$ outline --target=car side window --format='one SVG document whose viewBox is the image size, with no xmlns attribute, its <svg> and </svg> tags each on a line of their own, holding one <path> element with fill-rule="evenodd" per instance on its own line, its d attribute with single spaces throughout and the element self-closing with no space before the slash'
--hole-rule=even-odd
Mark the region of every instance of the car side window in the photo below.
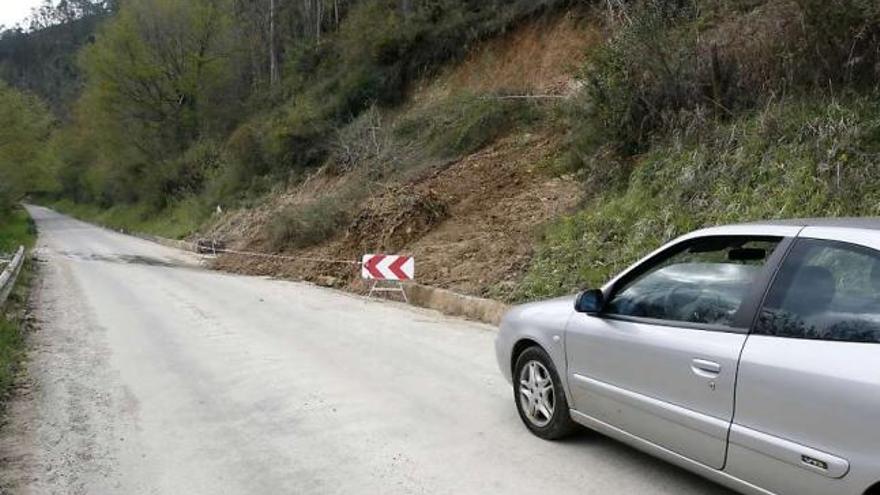
<svg viewBox="0 0 880 495">
<path fill-rule="evenodd" d="M 735 316 L 753 283 L 757 280 L 767 260 L 772 254 L 781 239 L 776 238 L 729 237 L 709 237 L 687 242 L 671 253 L 662 257 L 614 292 L 606 307 L 605 314 L 714 325 L 732 326 Z"/>
<path fill-rule="evenodd" d="M 785 259 L 769 291 L 759 316 L 754 334 L 794 338 L 867 343 L 880 343 L 880 252 L 867 248 L 839 242 L 808 239 L 799 239 Z"/>
</svg>

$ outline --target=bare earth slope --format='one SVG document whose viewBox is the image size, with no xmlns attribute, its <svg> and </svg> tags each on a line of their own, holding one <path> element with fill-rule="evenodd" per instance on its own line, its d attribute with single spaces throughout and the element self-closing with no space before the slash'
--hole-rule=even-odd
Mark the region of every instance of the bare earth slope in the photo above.
<svg viewBox="0 0 880 495">
<path fill-rule="evenodd" d="M 554 152 L 557 140 L 541 135 L 525 135 L 506 138 L 472 155 L 448 165 L 429 170 L 414 179 L 379 192 L 362 205 L 357 226 L 338 238 L 315 247 L 285 253 L 296 257 L 347 260 L 360 260 L 362 254 L 373 252 L 405 253 L 416 257 L 418 281 L 478 296 L 490 295 L 491 289 L 513 284 L 531 258 L 534 240 L 541 225 L 574 207 L 582 196 L 580 184 L 575 179 L 547 177 L 539 166 L 546 155 Z M 237 272 L 320 281 L 322 276 L 330 275 L 357 287 L 359 269 L 344 265 L 234 256 L 221 257 L 215 264 L 219 268 Z M 233 241 L 233 247 L 261 252 L 271 251 L 257 231 L 278 206 L 266 204 L 260 216 L 251 211 L 237 212 L 225 221 L 248 227 L 219 228 L 215 233 L 221 238 Z M 437 224 L 422 225 L 424 212 L 412 208 L 408 199 L 426 197 L 445 205 L 448 216 Z M 319 195 L 321 190 L 316 184 L 333 187 L 319 179 L 306 184 L 300 194 Z"/>
<path fill-rule="evenodd" d="M 556 493 L 600 494 L 615 493 L 693 494 L 724 493 L 721 489 L 602 437 L 585 434 L 563 443 L 548 443 L 532 437 L 519 422 L 511 402 L 509 385 L 502 380 L 494 361 L 491 328 L 397 305 L 375 302 L 301 284 L 199 270 L 189 255 L 93 227 L 41 208 L 31 208 L 41 231 L 39 244 L 40 274 L 33 305 L 39 328 L 30 338 L 32 351 L 24 393 L 12 404 L 0 437 L 0 492 L 77 494 L 126 493 L 223 493 Z"/>
<path fill-rule="evenodd" d="M 358 206 L 357 221 L 338 236 L 307 249 L 289 249 L 283 254 L 307 258 L 357 260 L 370 251 L 415 255 L 419 282 L 478 296 L 506 298 L 527 267 L 542 226 L 575 208 L 585 195 L 580 181 L 573 177 L 555 177 L 548 164 L 559 158 L 565 137 L 551 125 L 516 130 L 477 151 L 452 162 L 436 163 L 426 158 L 419 173 L 401 172 L 380 184 L 365 186 L 362 174 L 315 173 L 307 182 L 270 194 L 253 207 L 237 210 L 217 218 L 209 232 L 238 249 L 261 252 L 276 252 L 269 239 L 270 224 L 292 205 L 304 205 L 351 185 L 371 192 Z M 570 13 L 533 20 L 499 37 L 478 44 L 463 62 L 450 65 L 436 78 L 426 79 L 396 115 L 417 114 L 427 105 L 459 92 L 487 95 L 520 94 L 570 96 L 577 83 L 574 75 L 591 49 L 599 44 L 602 34 L 597 23 Z M 220 258 L 218 268 L 248 274 L 275 275 L 320 282 L 330 276 L 342 286 L 358 290 L 357 271 L 340 265 L 234 256 Z M 418 208 L 425 203 L 443 205 L 445 215 L 439 220 L 430 218 L 431 212 Z M 536 100 L 534 105 L 548 105 L 548 101 Z"/>
</svg>

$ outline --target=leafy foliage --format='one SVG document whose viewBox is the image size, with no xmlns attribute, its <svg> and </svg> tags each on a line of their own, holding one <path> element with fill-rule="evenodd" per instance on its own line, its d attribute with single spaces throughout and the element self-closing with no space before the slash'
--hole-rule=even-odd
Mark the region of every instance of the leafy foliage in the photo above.
<svg viewBox="0 0 880 495">
<path fill-rule="evenodd" d="M 43 166 L 41 152 L 42 145 L 48 139 L 52 124 L 52 117 L 43 103 L 36 97 L 11 88 L 0 80 L 0 215 L 8 213 L 12 205 L 23 197 L 25 193 L 31 191 L 46 191 L 53 187 L 51 173 Z"/>
<path fill-rule="evenodd" d="M 827 93 L 847 88 L 865 90 L 876 84 L 880 59 L 876 47 L 880 37 L 880 8 L 876 2 L 860 0 L 799 0 L 793 3 L 783 0 L 770 0 L 729 4 L 696 0 L 675 1 L 643 0 L 629 3 L 608 21 L 613 27 L 610 39 L 593 57 L 584 71 L 585 92 L 576 109 L 572 159 L 594 170 L 591 160 L 598 149 L 609 148 L 627 156 L 647 151 L 654 138 L 673 131 L 692 132 L 697 128 L 729 119 L 787 93 Z M 745 9 L 750 15 L 728 10 Z"/>
<path fill-rule="evenodd" d="M 249 0 L 131 0 L 101 11 L 113 11 L 78 57 L 84 81 L 81 94 L 69 111 L 69 124 L 54 134 L 44 159 L 56 169 L 61 197 L 106 208 L 129 205 L 153 215 L 179 204 L 206 204 L 232 202 L 265 192 L 273 183 L 300 178 L 306 169 L 322 164 L 338 150 L 338 130 L 371 109 L 398 105 L 413 82 L 437 70 L 441 64 L 463 55 L 471 44 L 539 11 L 565 4 L 563 0 L 477 2 L 473 0 L 312 0 L 308 2 L 256 2 Z M 441 109 L 451 121 L 427 123 L 437 149 L 451 155 L 479 147 L 520 117 L 516 104 L 502 105 L 462 98 L 463 107 Z M 30 34 L 18 33 L 32 40 L 68 25 L 64 23 Z M 94 17 L 80 16 L 74 22 L 82 23 Z"/>
</svg>

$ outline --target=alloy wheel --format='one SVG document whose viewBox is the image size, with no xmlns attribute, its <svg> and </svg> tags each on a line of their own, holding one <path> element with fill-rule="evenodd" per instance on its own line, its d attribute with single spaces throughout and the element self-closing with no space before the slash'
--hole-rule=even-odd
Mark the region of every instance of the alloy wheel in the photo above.
<svg viewBox="0 0 880 495">
<path fill-rule="evenodd" d="M 543 364 L 535 360 L 531 360 L 522 367 L 519 378 L 519 398 L 521 407 L 528 420 L 536 427 L 543 428 L 551 422 L 555 411 L 556 401 L 555 391 L 550 372 Z"/>
</svg>

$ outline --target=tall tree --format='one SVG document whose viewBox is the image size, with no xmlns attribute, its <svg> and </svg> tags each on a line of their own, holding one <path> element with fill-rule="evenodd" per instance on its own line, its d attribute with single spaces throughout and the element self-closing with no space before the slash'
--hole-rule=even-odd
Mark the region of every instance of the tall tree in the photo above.
<svg viewBox="0 0 880 495">
<path fill-rule="evenodd" d="M 41 166 L 41 151 L 48 139 L 52 124 L 52 117 L 45 105 L 35 96 L 14 89 L 0 81 L 0 211 L 8 208 L 11 203 L 19 199 L 24 193 L 51 188 L 51 175 Z"/>
<path fill-rule="evenodd" d="M 232 77 L 232 55 L 229 34 L 231 21 L 225 0 L 140 0 L 125 3 L 118 15 L 101 34 L 97 42 L 85 51 L 83 59 L 89 82 L 89 97 L 95 111 L 103 112 L 120 125 L 142 151 L 154 158 L 181 151 L 211 125 L 210 118 L 216 107 L 224 98 Z"/>
<path fill-rule="evenodd" d="M 172 162 L 198 141 L 228 132 L 242 115 L 243 90 L 238 71 L 243 65 L 234 35 L 232 0 L 130 0 L 122 3 L 120 10 L 99 34 L 95 43 L 84 50 L 81 60 L 86 73 L 86 88 L 77 108 L 77 123 L 92 130 L 84 134 L 94 140 L 96 158 L 90 169 L 101 178 L 102 189 L 96 193 L 106 203 L 135 201 L 146 198 L 156 207 L 161 207 L 172 197 L 176 188 Z"/>
</svg>

